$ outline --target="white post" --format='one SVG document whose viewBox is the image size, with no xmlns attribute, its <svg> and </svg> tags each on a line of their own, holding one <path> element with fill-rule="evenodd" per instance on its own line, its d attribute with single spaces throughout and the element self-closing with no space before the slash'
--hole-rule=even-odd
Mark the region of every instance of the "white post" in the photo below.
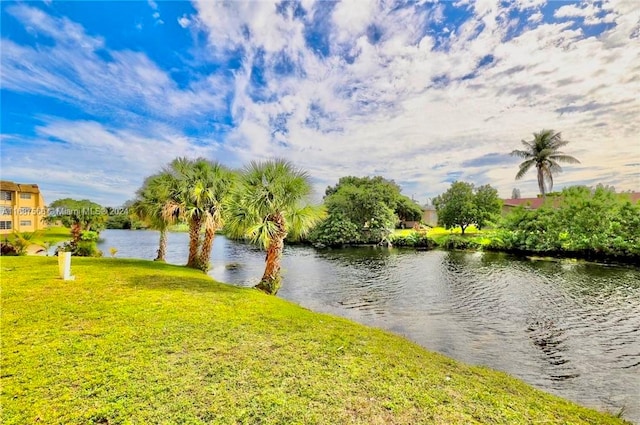
<svg viewBox="0 0 640 425">
<path fill-rule="evenodd" d="M 59 273 L 60 277 L 64 280 L 74 280 L 76 276 L 71 276 L 71 252 L 58 252 L 58 259 Z"/>
</svg>

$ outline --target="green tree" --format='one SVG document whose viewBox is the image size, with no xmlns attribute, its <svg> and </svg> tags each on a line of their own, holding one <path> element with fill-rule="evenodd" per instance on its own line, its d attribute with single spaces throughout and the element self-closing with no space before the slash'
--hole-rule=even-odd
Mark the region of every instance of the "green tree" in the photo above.
<svg viewBox="0 0 640 425">
<path fill-rule="evenodd" d="M 337 212 L 330 215 L 311 231 L 309 239 L 313 241 L 315 245 L 319 247 L 326 246 L 336 247 L 352 243 L 356 243 L 360 242 L 360 228 L 341 213 Z"/>
<path fill-rule="evenodd" d="M 479 230 L 484 227 L 489 223 L 496 221 L 500 215 L 502 207 L 502 202 L 499 197 L 496 189 L 487 184 L 479 187 L 475 189 L 474 200 L 476 211 L 475 223 Z"/>
<path fill-rule="evenodd" d="M 438 216 L 438 222 L 448 229 L 459 226 L 463 235 L 468 226 L 475 223 L 477 219 L 477 207 L 475 202 L 474 189 L 473 184 L 457 181 L 456 180 L 446 192 L 438 196 L 433 200 Z"/>
<path fill-rule="evenodd" d="M 423 211 L 421 207 L 414 201 L 406 196 L 402 195 L 397 198 L 395 212 L 399 219 L 403 221 L 420 221 L 422 218 Z"/>
<path fill-rule="evenodd" d="M 521 179 L 531 168 L 535 166 L 537 173 L 538 186 L 543 197 L 545 197 L 547 192 L 552 190 L 553 184 L 553 174 L 561 172 L 563 168 L 558 164 L 561 162 L 572 164 L 579 164 L 580 162 L 572 156 L 563 153 L 559 149 L 567 145 L 570 141 L 563 140 L 560 133 L 553 130 L 543 130 L 538 133 L 533 133 L 534 137 L 532 141 L 528 141 L 522 140 L 522 144 L 525 146 L 525 150 L 513 150 L 510 155 L 525 159 L 519 166 L 519 170 L 516 176 L 516 180 Z"/>
<path fill-rule="evenodd" d="M 225 228 L 230 236 L 246 238 L 267 250 L 265 270 L 261 280 L 256 288 L 266 293 L 275 295 L 281 286 L 280 264 L 286 236 L 295 239 L 305 235 L 322 219 L 323 214 L 321 209 L 303 203 L 312 191 L 307 173 L 294 167 L 290 162 L 283 160 L 272 160 L 263 162 L 253 162 L 244 169 L 233 195 L 229 198 Z"/>
<path fill-rule="evenodd" d="M 136 198 L 131 207 L 135 216 L 144 222 L 151 228 L 160 231 L 159 245 L 155 261 L 166 261 L 167 239 L 167 230 L 169 225 L 174 222 L 176 217 L 167 217 L 166 210 L 171 206 L 172 198 L 171 190 L 175 185 L 174 177 L 168 173 L 158 173 L 147 178 L 140 189 L 136 192 Z"/>
<path fill-rule="evenodd" d="M 328 187 L 325 194 L 324 202 L 330 217 L 337 215 L 340 220 L 333 220 L 331 225 L 323 226 L 323 233 L 314 232 L 314 237 L 323 234 L 323 239 L 328 240 L 334 239 L 343 243 L 378 243 L 388 238 L 398 220 L 420 220 L 422 216 L 422 209 L 412 200 L 401 194 L 399 185 L 380 176 L 372 177 L 360 177 L 348 176 L 340 178 L 337 185 Z M 333 228 L 351 229 L 352 225 L 356 226 L 357 235 L 351 232 L 343 232 L 332 239 L 326 232 Z M 351 235 L 352 239 L 347 241 L 343 240 L 346 235 Z M 338 222 L 345 223 L 345 226 L 333 226 Z M 312 242 L 325 243 L 312 237 Z"/>
<path fill-rule="evenodd" d="M 223 206 L 224 200 L 230 193 L 234 180 L 234 174 L 220 163 L 207 160 L 203 158 L 192 160 L 185 158 L 177 158 L 168 165 L 164 171 L 171 175 L 170 201 L 165 208 L 165 214 L 166 218 L 177 217 L 185 220 L 189 226 L 189 252 L 187 266 L 205 271 L 209 268 L 210 257 L 216 231 L 224 225 Z"/>
<path fill-rule="evenodd" d="M 69 198 L 64 198 L 52 202 L 49 206 L 50 210 L 50 214 L 47 218 L 47 222 L 52 223 L 60 222 L 64 226 L 71 229 L 72 240 L 72 244 L 77 244 L 80 240 L 82 231 L 88 231 L 92 230 L 99 231 L 104 229 L 107 219 L 107 213 L 105 208 L 98 204 L 89 200 L 76 200 Z"/>
<path fill-rule="evenodd" d="M 483 227 L 489 222 L 494 220 L 499 216 L 502 204 L 498 196 L 497 190 L 489 185 L 485 185 L 475 188 L 473 184 L 465 182 L 456 181 L 452 183 L 451 187 L 444 193 L 437 197 L 433 200 L 438 216 L 439 223 L 448 229 L 455 227 L 460 227 L 463 236 L 468 225 L 474 224 L 479 228 Z"/>
</svg>

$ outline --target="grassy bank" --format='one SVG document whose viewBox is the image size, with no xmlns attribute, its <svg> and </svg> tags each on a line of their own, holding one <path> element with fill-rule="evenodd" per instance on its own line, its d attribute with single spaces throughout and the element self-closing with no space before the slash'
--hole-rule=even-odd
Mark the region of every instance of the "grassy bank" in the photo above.
<svg viewBox="0 0 640 425">
<path fill-rule="evenodd" d="M 314 313 L 278 298 L 266 296 L 257 291 L 220 284 L 201 273 L 176 266 L 136 260 L 73 258 L 72 270 L 77 280 L 67 283 L 56 278 L 56 258 L 47 257 L 0 257 L 2 284 L 2 423 L 135 424 L 177 423 L 254 424 L 340 424 L 344 423 L 385 424 L 561 423 L 566 424 L 619 424 L 622 420 L 578 406 L 535 389 L 502 373 L 464 365 L 426 350 L 399 337 L 331 316 Z"/>
</svg>

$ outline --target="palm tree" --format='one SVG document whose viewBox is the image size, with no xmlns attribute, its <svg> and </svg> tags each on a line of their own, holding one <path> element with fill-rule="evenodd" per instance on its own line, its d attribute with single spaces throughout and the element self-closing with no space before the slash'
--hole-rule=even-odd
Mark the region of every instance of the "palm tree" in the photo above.
<svg viewBox="0 0 640 425">
<path fill-rule="evenodd" d="M 538 186 L 543 197 L 546 196 L 548 184 L 548 191 L 551 191 L 553 186 L 553 174 L 563 171 L 558 162 L 563 162 L 571 164 L 578 164 L 581 162 L 572 156 L 565 154 L 558 150 L 562 147 L 567 145 L 570 141 L 562 140 L 561 133 L 553 130 L 543 130 L 538 133 L 533 133 L 534 139 L 531 141 L 522 140 L 522 144 L 527 148 L 524 150 L 513 150 L 510 155 L 526 159 L 519 165 L 519 170 L 516 176 L 516 180 L 520 179 L 535 165 L 537 172 Z"/>
<path fill-rule="evenodd" d="M 317 223 L 323 218 L 323 211 L 316 207 L 301 204 L 311 192 L 311 186 L 308 175 L 303 171 L 296 168 L 287 160 L 271 160 L 262 162 L 252 162 L 246 167 L 234 192 L 228 203 L 226 225 L 229 236 L 248 239 L 266 249 L 265 269 L 261 280 L 256 287 L 266 293 L 275 295 L 281 286 L 280 264 L 284 247 L 285 237 L 299 238 L 303 236 Z"/>
<path fill-rule="evenodd" d="M 138 218 L 147 223 L 150 227 L 159 231 L 160 235 L 159 246 L 156 257 L 154 261 L 166 261 L 167 239 L 167 227 L 174 221 L 174 217 L 166 217 L 165 210 L 171 202 L 171 189 L 174 184 L 173 177 L 170 173 L 160 173 L 151 176 L 146 179 L 143 185 L 137 192 L 137 197 L 132 206 L 133 212 Z"/>
<path fill-rule="evenodd" d="M 201 158 L 190 160 L 186 158 L 176 158 L 165 171 L 174 176 L 174 184 L 171 190 L 171 202 L 165 207 L 165 215 L 179 217 L 185 219 L 189 225 L 189 253 L 187 266 L 205 271 L 209 269 L 209 262 L 216 230 L 222 227 L 224 222 L 222 212 L 224 199 L 230 192 L 234 178 L 233 173 L 221 164 Z"/>
</svg>

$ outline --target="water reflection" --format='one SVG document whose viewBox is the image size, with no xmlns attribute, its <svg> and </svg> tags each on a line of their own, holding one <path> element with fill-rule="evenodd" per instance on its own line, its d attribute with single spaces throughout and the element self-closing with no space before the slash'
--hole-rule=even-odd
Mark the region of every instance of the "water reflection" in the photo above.
<svg viewBox="0 0 640 425">
<path fill-rule="evenodd" d="M 469 363 L 486 365 L 507 372 L 543 389 L 596 408 L 617 412 L 625 406 L 625 417 L 640 423 L 640 269 L 563 261 L 531 261 L 502 254 L 404 250 L 376 248 L 365 248 L 319 251 L 304 247 L 286 247 L 283 261 L 284 285 L 279 295 L 314 310 L 336 314 L 401 334 L 430 349 Z M 211 275 L 218 280 L 244 286 L 255 285 L 263 273 L 264 253 L 250 245 L 236 243 L 217 236 L 214 246 Z M 154 232 L 106 231 L 101 249 L 108 253 L 109 246 L 116 246 L 120 257 L 154 258 L 158 235 Z M 186 262 L 187 234 L 170 234 L 168 260 L 178 264 Z M 237 263 L 238 267 L 228 268 L 229 263 Z"/>
</svg>

